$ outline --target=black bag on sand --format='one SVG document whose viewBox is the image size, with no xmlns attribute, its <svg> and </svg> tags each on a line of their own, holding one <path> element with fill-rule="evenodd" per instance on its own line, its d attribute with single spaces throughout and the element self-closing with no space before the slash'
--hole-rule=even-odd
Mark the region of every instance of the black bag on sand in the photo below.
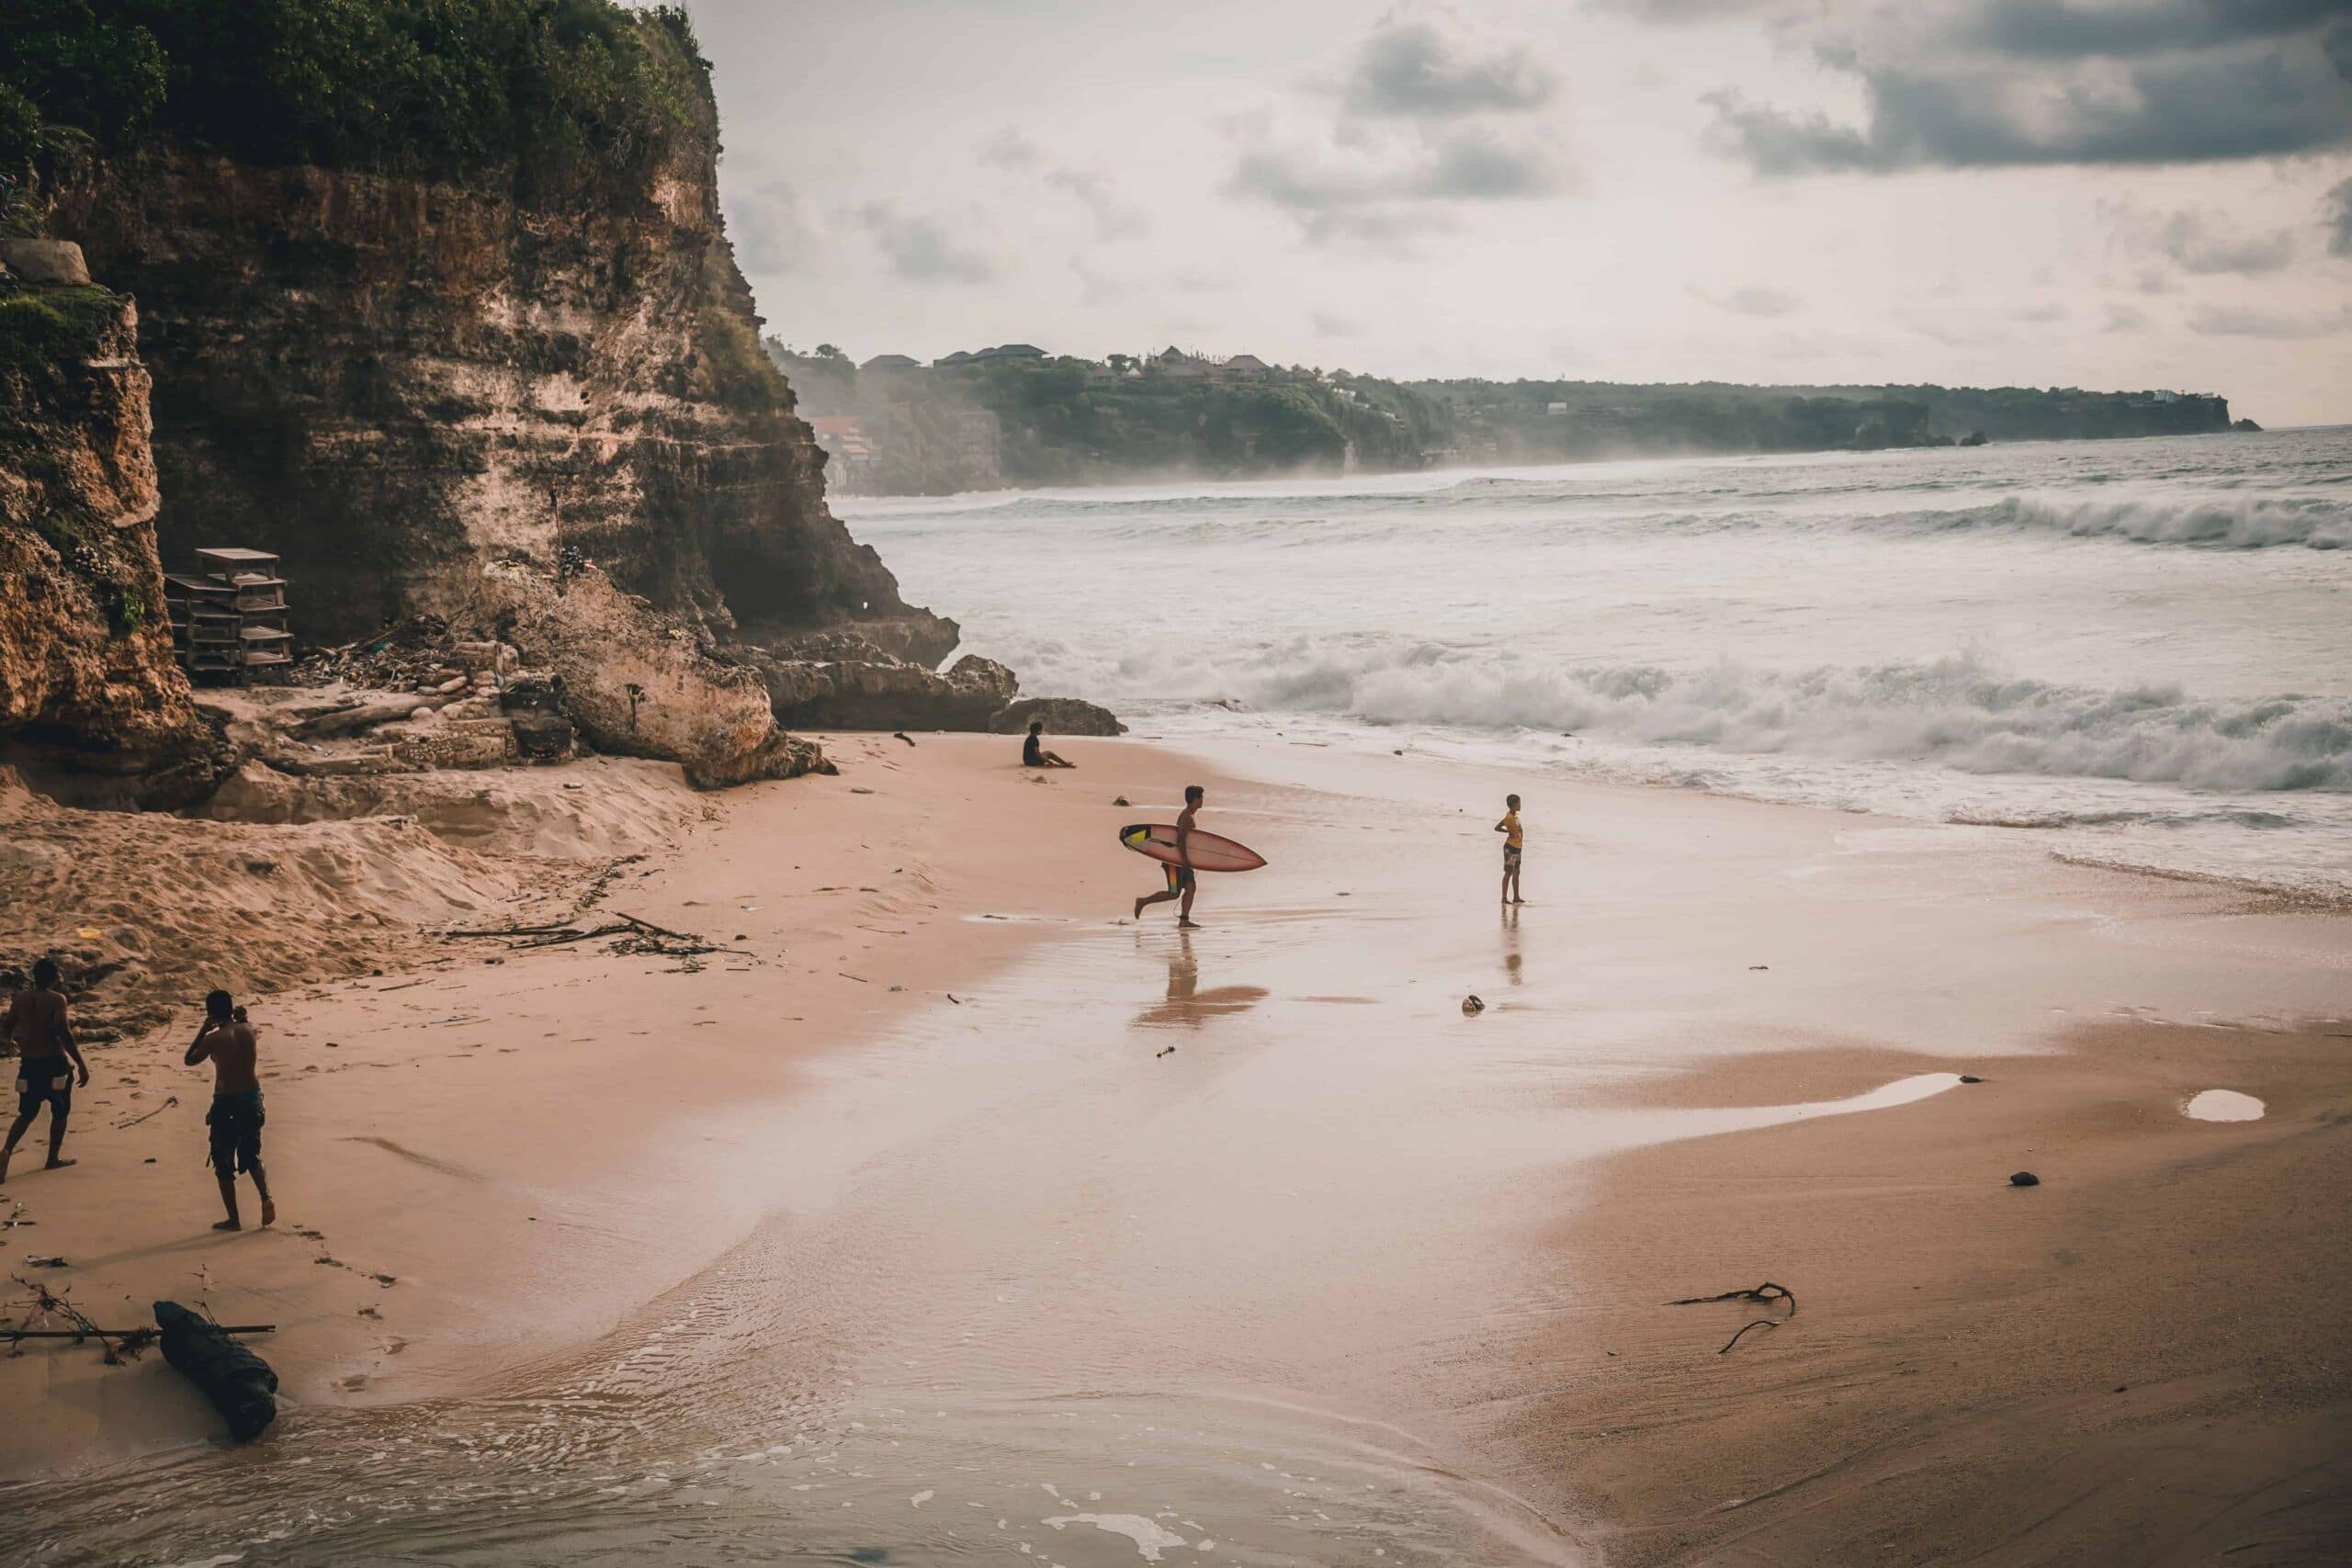
<svg viewBox="0 0 2352 1568">
<path fill-rule="evenodd" d="M 277 1381 L 272 1369 L 243 1344 L 198 1314 L 171 1301 L 157 1301 L 153 1306 L 165 1359 L 196 1384 L 227 1420 L 232 1436 L 241 1443 L 257 1438 L 275 1419 Z"/>
</svg>

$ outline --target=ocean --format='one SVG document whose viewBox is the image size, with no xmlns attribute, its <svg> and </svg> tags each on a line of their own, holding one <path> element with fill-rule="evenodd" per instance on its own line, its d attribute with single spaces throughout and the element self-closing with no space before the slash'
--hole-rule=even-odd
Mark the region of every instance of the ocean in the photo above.
<svg viewBox="0 0 2352 1568">
<path fill-rule="evenodd" d="M 2275 433 L 1884 452 L 1630 460 L 1566 467 L 845 501 L 835 508 L 897 570 L 908 597 L 960 621 L 967 651 L 1012 665 L 1029 694 L 1078 694 L 1112 706 L 1140 734 L 1277 736 L 1296 743 L 1419 752 L 2029 834 L 2066 857 L 2352 897 L 2352 426 Z"/>
</svg>

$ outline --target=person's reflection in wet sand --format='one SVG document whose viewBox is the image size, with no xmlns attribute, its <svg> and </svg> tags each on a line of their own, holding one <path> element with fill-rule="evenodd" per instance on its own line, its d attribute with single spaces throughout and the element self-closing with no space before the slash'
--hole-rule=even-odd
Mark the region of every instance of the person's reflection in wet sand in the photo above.
<svg viewBox="0 0 2352 1568">
<path fill-rule="evenodd" d="M 1520 950 L 1519 908 L 1507 905 L 1502 911 L 1504 965 L 1510 985 L 1522 985 L 1522 954 Z"/>
<path fill-rule="evenodd" d="M 1251 986 L 1221 987 L 1204 991 L 1199 988 L 1198 964 L 1191 931 L 1179 931 L 1177 949 L 1169 955 L 1165 1000 L 1136 1014 L 1136 1023 L 1150 1027 L 1187 1026 L 1196 1028 L 1213 1017 L 1244 1011 L 1270 994 L 1265 987 Z"/>
</svg>

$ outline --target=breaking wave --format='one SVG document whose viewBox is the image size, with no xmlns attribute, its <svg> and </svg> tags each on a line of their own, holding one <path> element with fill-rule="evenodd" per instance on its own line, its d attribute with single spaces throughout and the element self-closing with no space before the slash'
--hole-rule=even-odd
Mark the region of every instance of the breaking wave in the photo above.
<svg viewBox="0 0 2352 1568">
<path fill-rule="evenodd" d="M 1918 514 L 1920 523 L 1930 527 L 1957 528 L 1988 525 L 2063 533 L 2080 537 L 2115 537 L 2142 543 L 2191 545 L 2241 550 L 2291 546 L 2324 550 L 2352 547 L 2352 503 L 2332 499 L 2219 493 L 2193 499 L 2059 501 L 2032 497 L 2011 497 L 1978 509 Z"/>
<path fill-rule="evenodd" d="M 1375 723 L 1547 731 L 1618 743 L 1702 747 L 1743 754 L 1791 753 L 1835 760 L 1926 762 L 1969 773 L 2098 778 L 2236 791 L 2352 790 L 2352 699 L 2285 695 L 2261 700 L 2197 701 L 2174 685 L 2098 691 L 2005 675 L 1961 657 L 1931 663 L 1772 671 L 1724 664 L 1681 672 L 1646 665 L 1549 669 L 1424 643 L 1385 650 L 1300 641 L 1264 646 L 1253 669 L 1226 668 L 1226 689 L 1255 707 L 1329 715 Z"/>
</svg>

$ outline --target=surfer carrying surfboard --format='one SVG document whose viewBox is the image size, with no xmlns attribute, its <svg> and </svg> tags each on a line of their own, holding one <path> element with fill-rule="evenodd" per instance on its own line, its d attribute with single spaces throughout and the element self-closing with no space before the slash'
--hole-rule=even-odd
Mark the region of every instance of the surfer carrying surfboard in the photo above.
<svg viewBox="0 0 2352 1568">
<path fill-rule="evenodd" d="M 1190 915 L 1197 887 L 1196 871 L 1191 861 L 1189 840 L 1196 824 L 1196 816 L 1204 800 L 1204 788 L 1195 784 L 1185 788 L 1185 807 L 1180 815 L 1175 829 L 1176 860 L 1162 863 L 1167 885 L 1165 891 L 1139 897 L 1134 905 L 1134 915 L 1138 920 L 1145 908 L 1156 904 L 1181 897 L 1179 929 L 1197 929 Z"/>
</svg>

